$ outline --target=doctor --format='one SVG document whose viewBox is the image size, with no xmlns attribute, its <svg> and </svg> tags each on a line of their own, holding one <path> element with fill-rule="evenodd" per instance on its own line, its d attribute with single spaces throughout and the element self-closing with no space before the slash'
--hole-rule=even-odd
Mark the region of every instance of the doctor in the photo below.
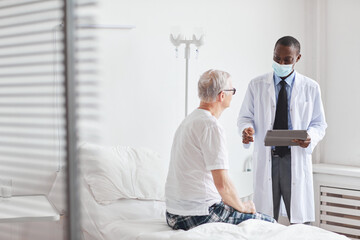
<svg viewBox="0 0 360 240">
<path fill-rule="evenodd" d="M 254 142 L 253 162 L 254 178 L 254 201 L 258 211 L 268 214 L 278 220 L 281 197 L 283 198 L 290 223 L 307 223 L 315 221 L 312 167 L 312 159 L 311 155 L 315 147 L 325 134 L 326 124 L 319 85 L 313 80 L 295 71 L 294 67 L 301 57 L 300 50 L 300 44 L 294 37 L 286 36 L 279 39 L 275 44 L 272 67 L 274 71 L 257 77 L 250 82 L 239 114 L 237 125 L 245 147 L 249 147 L 250 142 Z M 266 132 L 271 129 L 307 130 L 308 136 L 306 140 L 293 140 L 299 146 L 283 147 L 264 147 L 264 140 Z"/>
</svg>

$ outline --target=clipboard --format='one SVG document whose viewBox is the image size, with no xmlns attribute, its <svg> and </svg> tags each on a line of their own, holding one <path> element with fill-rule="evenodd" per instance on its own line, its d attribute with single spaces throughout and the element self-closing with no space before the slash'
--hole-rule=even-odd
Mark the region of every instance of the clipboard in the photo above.
<svg viewBox="0 0 360 240">
<path fill-rule="evenodd" d="M 305 130 L 268 130 L 265 137 L 264 142 L 265 142 L 265 146 L 298 146 L 298 143 L 295 143 L 291 141 L 294 139 L 307 140 L 307 131 Z"/>
</svg>

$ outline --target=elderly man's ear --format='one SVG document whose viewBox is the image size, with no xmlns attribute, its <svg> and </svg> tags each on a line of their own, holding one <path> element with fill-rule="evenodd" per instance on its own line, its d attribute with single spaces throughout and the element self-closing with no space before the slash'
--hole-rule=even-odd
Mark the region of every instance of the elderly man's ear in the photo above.
<svg viewBox="0 0 360 240">
<path fill-rule="evenodd" d="M 225 94 L 223 90 L 222 92 L 219 93 L 217 97 L 217 101 L 222 102 L 223 102 L 225 98 Z"/>
</svg>

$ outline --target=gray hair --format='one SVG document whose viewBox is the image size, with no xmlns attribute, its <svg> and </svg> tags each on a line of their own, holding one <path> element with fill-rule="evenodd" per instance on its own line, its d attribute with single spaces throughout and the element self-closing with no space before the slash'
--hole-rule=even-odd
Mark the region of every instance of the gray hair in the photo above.
<svg viewBox="0 0 360 240">
<path fill-rule="evenodd" d="M 225 89 L 230 87 L 230 74 L 224 71 L 223 71 L 211 69 L 201 75 L 199 80 L 198 83 L 198 95 L 201 100 L 201 101 L 208 102 L 215 102 L 218 94 Z M 225 92 L 226 94 L 230 94 L 231 93 Z"/>
</svg>

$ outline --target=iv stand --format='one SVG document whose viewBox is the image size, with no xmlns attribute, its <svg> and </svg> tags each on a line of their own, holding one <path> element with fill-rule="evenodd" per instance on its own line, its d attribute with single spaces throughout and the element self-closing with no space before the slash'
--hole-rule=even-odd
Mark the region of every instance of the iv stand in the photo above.
<svg viewBox="0 0 360 240">
<path fill-rule="evenodd" d="M 193 44 L 197 47 L 196 51 L 198 52 L 198 48 L 204 44 L 204 35 L 202 35 L 198 40 L 195 35 L 193 35 L 191 40 L 188 40 L 181 35 L 179 35 L 175 38 L 172 33 L 171 35 L 170 33 L 170 39 L 173 44 L 176 48 L 176 51 L 181 44 L 185 44 L 185 56 L 184 56 L 186 61 L 185 82 L 185 117 L 187 116 L 188 112 L 188 68 L 190 56 L 190 45 Z"/>
</svg>

